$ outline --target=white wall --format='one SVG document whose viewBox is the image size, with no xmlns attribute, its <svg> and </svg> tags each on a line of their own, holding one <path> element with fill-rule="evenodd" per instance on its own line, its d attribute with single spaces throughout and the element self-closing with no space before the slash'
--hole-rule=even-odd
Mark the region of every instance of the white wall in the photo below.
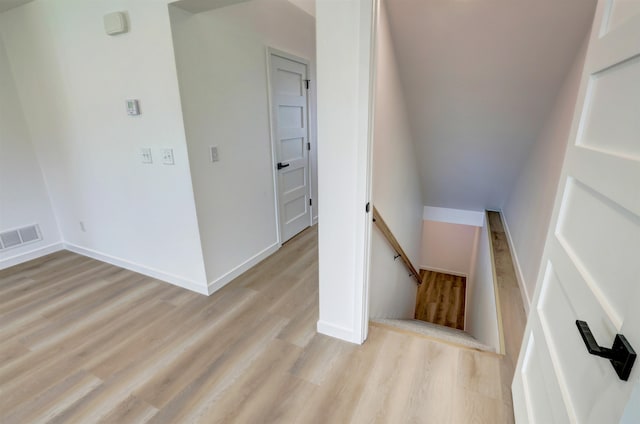
<svg viewBox="0 0 640 424">
<path fill-rule="evenodd" d="M 533 296 L 544 245 L 553 207 L 556 191 L 570 131 L 584 59 L 586 53 L 587 37 L 577 55 L 552 108 L 546 123 L 537 140 L 529 153 L 527 161 L 514 184 L 502 209 L 504 221 L 513 255 L 519 281 L 525 288 L 527 305 Z"/>
<path fill-rule="evenodd" d="M 481 228 L 475 226 L 432 221 L 425 220 L 423 226 L 422 245 L 420 267 L 429 270 L 443 272 L 456 275 L 469 276 L 471 271 L 472 259 L 473 252 L 477 235 Z"/>
<path fill-rule="evenodd" d="M 419 172 L 401 84 L 384 1 L 380 6 L 376 39 L 375 110 L 373 128 L 373 203 L 414 265 L 418 267 L 420 263 L 423 206 Z M 413 318 L 418 285 L 401 260 L 393 260 L 395 252 L 376 227 L 372 236 L 370 279 L 370 318 Z"/>
<path fill-rule="evenodd" d="M 417 290 L 417 282 L 399 258 L 394 260 L 396 253 L 379 229 L 374 225 L 371 244 L 371 271 L 369 283 L 370 284 L 369 315 L 371 319 L 379 318 L 398 319 L 413 319 L 415 310 Z"/>
<path fill-rule="evenodd" d="M 487 346 L 493 347 L 496 351 L 500 351 L 500 341 L 498 324 L 491 248 L 488 227 L 488 221 L 485 220 L 484 226 L 478 230 L 477 251 L 472 254 L 472 264 L 470 276 L 467 280 L 466 295 L 466 324 L 465 329 L 468 333 Z"/>
<path fill-rule="evenodd" d="M 4 40 L 33 143 L 38 154 L 64 239 L 70 248 L 201 292 L 206 292 L 206 282 L 189 168 L 172 44 L 167 1 L 160 0 L 134 1 L 38 0 L 0 15 L 0 32 Z M 105 35 L 102 21 L 104 13 L 127 10 L 131 31 L 113 38 Z M 141 99 L 142 116 L 127 117 L 124 103 L 127 98 Z M 176 164 L 169 166 L 159 163 L 159 148 L 173 148 Z M 141 147 L 153 147 L 155 163 L 143 165 L 138 154 Z M 84 222 L 86 233 L 81 230 L 79 221 Z"/>
<path fill-rule="evenodd" d="M 365 214 L 365 205 L 369 200 L 370 156 L 369 130 L 371 82 L 371 50 L 373 38 L 373 2 L 369 0 L 351 0 L 347 1 L 321 1 L 316 4 L 318 98 L 318 162 L 319 198 L 321 222 L 319 226 L 319 311 L 318 332 L 361 344 L 366 339 L 366 274 L 371 223 L 370 214 Z"/>
<path fill-rule="evenodd" d="M 170 11 L 188 148 L 207 277 L 212 289 L 219 288 L 250 265 L 278 248 L 274 190 L 274 182 L 270 135 L 267 66 L 267 45 L 311 61 L 310 77 L 315 86 L 315 19 L 286 0 L 256 0 L 196 14 L 171 7 Z M 212 164 L 209 157 L 209 147 L 218 146 L 220 161 Z M 314 125 L 310 128 L 312 133 L 312 173 L 316 174 Z M 312 198 L 317 199 L 317 176 L 313 175 Z M 315 108 L 310 108 L 311 116 L 310 123 L 315 123 Z"/>
<path fill-rule="evenodd" d="M 517 177 L 527 159 L 527 154 L 543 126 L 564 78 L 571 66 L 572 58 L 592 23 L 596 0 L 474 1 L 459 0 L 443 1 L 389 1 L 389 14 L 412 127 L 420 160 L 425 204 L 441 207 L 478 210 L 499 209 L 504 203 L 512 183 Z"/>
<path fill-rule="evenodd" d="M 0 252 L 0 269 L 4 268 L 60 248 L 61 240 L 45 184 L 27 128 L 3 42 L 0 38 L 0 232 L 33 224 L 39 224 L 42 241 Z"/>
</svg>

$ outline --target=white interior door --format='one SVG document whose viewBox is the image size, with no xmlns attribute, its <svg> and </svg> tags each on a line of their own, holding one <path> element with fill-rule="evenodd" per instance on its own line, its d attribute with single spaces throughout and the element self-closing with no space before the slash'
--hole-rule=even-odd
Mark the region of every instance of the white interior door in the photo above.
<svg viewBox="0 0 640 424">
<path fill-rule="evenodd" d="M 586 321 L 600 346 L 611 348 L 616 334 L 623 334 L 636 352 L 640 352 L 640 0 L 600 0 L 597 8 L 571 134 L 533 302 L 513 383 L 514 409 L 517 423 L 618 423 L 640 377 L 640 363 L 636 362 L 627 381 L 620 380 L 609 360 L 589 354 L 577 329 L 576 320 Z"/>
<path fill-rule="evenodd" d="M 309 149 L 310 151 L 308 124 L 308 64 L 290 57 L 271 51 L 270 56 L 270 87 L 272 112 L 271 114 L 277 177 L 277 191 L 281 240 L 283 243 L 309 226 L 311 222 L 311 206 L 309 172 Z"/>
</svg>

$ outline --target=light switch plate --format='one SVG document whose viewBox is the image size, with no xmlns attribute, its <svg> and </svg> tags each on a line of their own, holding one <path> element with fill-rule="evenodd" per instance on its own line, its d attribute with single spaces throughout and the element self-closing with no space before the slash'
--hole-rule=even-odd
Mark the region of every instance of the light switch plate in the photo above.
<svg viewBox="0 0 640 424">
<path fill-rule="evenodd" d="M 168 165 L 174 165 L 175 163 L 174 158 L 173 149 L 163 149 L 162 152 L 162 156 L 163 164 Z"/>
<path fill-rule="evenodd" d="M 210 146 L 210 158 L 211 162 L 215 162 L 219 161 L 218 147 L 216 146 Z"/>
<path fill-rule="evenodd" d="M 130 116 L 136 116 L 140 115 L 140 111 L 139 100 L 135 99 L 128 99 L 127 101 L 126 99 L 127 114 Z"/>
<path fill-rule="evenodd" d="M 153 163 L 152 156 L 152 152 L 150 148 L 141 148 L 140 151 L 141 158 L 141 162 L 145 164 L 151 164 Z"/>
</svg>

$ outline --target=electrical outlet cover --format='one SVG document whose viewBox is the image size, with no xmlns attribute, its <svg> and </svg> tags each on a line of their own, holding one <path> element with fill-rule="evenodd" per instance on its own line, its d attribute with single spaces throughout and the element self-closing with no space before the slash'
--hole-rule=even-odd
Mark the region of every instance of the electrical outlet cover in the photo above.
<svg viewBox="0 0 640 424">
<path fill-rule="evenodd" d="M 210 146 L 210 158 L 211 162 L 215 162 L 219 161 L 218 147 L 216 146 Z"/>
<path fill-rule="evenodd" d="M 140 150 L 141 162 L 145 164 L 152 164 L 153 162 L 152 156 L 152 152 L 150 148 L 141 148 Z"/>
<path fill-rule="evenodd" d="M 168 165 L 173 165 L 175 164 L 173 152 L 173 149 L 163 149 L 162 153 L 163 163 L 163 164 Z"/>
</svg>

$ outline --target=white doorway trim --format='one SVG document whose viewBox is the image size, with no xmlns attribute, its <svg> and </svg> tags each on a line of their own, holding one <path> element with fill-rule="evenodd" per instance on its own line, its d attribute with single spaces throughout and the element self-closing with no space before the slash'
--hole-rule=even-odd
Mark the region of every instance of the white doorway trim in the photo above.
<svg viewBox="0 0 640 424">
<path fill-rule="evenodd" d="M 278 162 L 274 118 L 272 108 L 273 90 L 271 82 L 271 62 L 272 56 L 276 56 L 300 63 L 306 66 L 306 70 L 307 80 L 312 78 L 311 60 L 307 59 L 267 45 L 266 51 L 267 86 L 268 92 L 268 109 L 272 166 L 272 175 L 274 190 L 274 198 L 277 240 L 278 245 L 282 246 L 283 242 L 279 200 L 280 189 L 277 168 Z M 311 149 L 307 156 L 307 172 L 309 197 L 312 201 L 309 207 L 309 219 L 308 226 L 312 226 L 315 223 L 313 218 L 317 201 L 313 196 L 313 177 L 311 155 Z M 315 127 L 315 123 L 312 119 L 313 93 L 313 81 L 310 82 L 307 92 L 307 106 L 306 110 L 307 126 L 306 130 L 308 142 L 313 146 L 316 141 L 311 131 L 312 125 Z"/>
<path fill-rule="evenodd" d="M 376 65 L 377 51 L 377 34 L 380 0 L 374 0 L 366 3 L 371 9 L 370 13 L 371 19 L 370 26 L 363 27 L 363 39 L 369 39 L 369 66 L 367 84 L 361 88 L 369 93 L 366 121 L 364 116 L 362 120 L 366 123 L 366 145 L 363 149 L 366 153 L 366 169 L 365 176 L 361 189 L 367 205 L 366 216 L 362 235 L 363 245 L 361 253 L 363 266 L 362 275 L 357 281 L 362 281 L 362 290 L 356 298 L 355 315 L 360 317 L 360 343 L 364 343 L 368 337 L 369 321 L 369 313 L 371 254 L 373 216 L 372 189 L 373 167 L 373 145 L 375 106 L 377 69 Z"/>
</svg>

